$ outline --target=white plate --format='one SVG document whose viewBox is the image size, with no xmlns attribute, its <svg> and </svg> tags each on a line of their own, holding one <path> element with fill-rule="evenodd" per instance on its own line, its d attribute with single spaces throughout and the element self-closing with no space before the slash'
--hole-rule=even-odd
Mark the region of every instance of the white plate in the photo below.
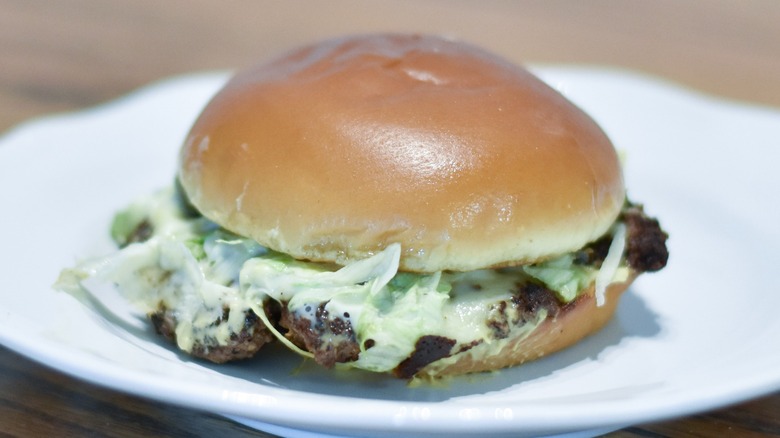
<svg viewBox="0 0 780 438">
<path fill-rule="evenodd" d="M 9 133 L 0 143 L 0 228 L 3 232 L 0 260 L 0 341 L 12 349 L 75 376 L 122 391 L 241 418 L 251 424 L 286 433 L 295 430 L 322 434 L 396 436 L 400 433 L 466 435 L 540 435 L 610 428 L 689 414 L 780 390 L 780 296 L 775 275 L 780 262 L 777 165 L 780 161 L 780 112 L 706 98 L 658 81 L 623 72 L 570 68 L 537 68 L 539 75 L 589 111 L 627 154 L 626 175 L 631 198 L 646 203 L 648 212 L 659 216 L 670 233 L 671 265 L 661 273 L 642 277 L 622 300 L 616 318 L 601 332 L 570 349 L 531 364 L 497 373 L 456 379 L 439 387 L 408 388 L 400 380 L 354 372 L 325 372 L 286 353 L 237 365 L 215 366 L 193 361 L 171 349 L 146 328 L 92 312 L 69 296 L 50 289 L 60 269 L 82 258 L 112 250 L 106 231 L 112 213 L 133 198 L 172 182 L 178 145 L 205 101 L 225 80 L 224 73 L 182 77 L 151 86 L 121 100 L 84 112 L 34 121 Z"/>
</svg>

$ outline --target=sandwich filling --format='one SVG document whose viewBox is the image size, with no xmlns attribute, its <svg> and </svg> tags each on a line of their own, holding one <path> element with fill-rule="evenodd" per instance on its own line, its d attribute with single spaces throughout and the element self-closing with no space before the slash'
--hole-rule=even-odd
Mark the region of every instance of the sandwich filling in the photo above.
<svg viewBox="0 0 780 438">
<path fill-rule="evenodd" d="M 662 269 L 666 261 L 665 235 L 655 220 L 646 217 L 639 207 L 628 204 L 608 235 L 578 251 L 532 265 L 462 272 L 407 273 L 398 270 L 401 248 L 397 243 L 370 257 L 345 266 L 296 260 L 224 229 L 196 212 L 177 189 L 171 188 L 142 199 L 116 215 L 110 234 L 121 249 L 112 255 L 84 262 L 63 271 L 55 287 L 76 294 L 88 289 L 86 280 L 110 283 L 134 306 L 148 315 L 158 332 L 174 341 L 182 351 L 217 362 L 252 357 L 264 344 L 275 340 L 329 368 L 339 363 L 375 372 L 390 372 L 405 379 L 434 369 L 464 354 L 495 355 L 509 342 L 529 335 L 544 321 L 555 316 L 595 284 L 597 305 L 602 305 L 608 284 L 626 281 L 632 273 Z"/>
</svg>

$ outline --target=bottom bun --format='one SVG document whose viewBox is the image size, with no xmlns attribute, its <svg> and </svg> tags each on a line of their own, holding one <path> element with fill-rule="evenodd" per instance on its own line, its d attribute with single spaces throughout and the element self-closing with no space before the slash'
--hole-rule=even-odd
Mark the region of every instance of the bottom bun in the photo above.
<svg viewBox="0 0 780 438">
<path fill-rule="evenodd" d="M 552 317 L 548 317 L 529 333 L 521 329 L 513 330 L 507 338 L 500 341 L 503 345 L 497 348 L 493 343 L 482 343 L 472 348 L 432 363 L 419 371 L 414 377 L 419 378 L 430 378 L 498 370 L 538 359 L 572 345 L 605 326 L 615 313 L 620 297 L 639 274 L 633 272 L 626 281 L 609 285 L 605 291 L 606 300 L 602 306 L 597 306 L 595 296 L 595 284 L 575 300 L 561 308 L 560 312 Z"/>
</svg>

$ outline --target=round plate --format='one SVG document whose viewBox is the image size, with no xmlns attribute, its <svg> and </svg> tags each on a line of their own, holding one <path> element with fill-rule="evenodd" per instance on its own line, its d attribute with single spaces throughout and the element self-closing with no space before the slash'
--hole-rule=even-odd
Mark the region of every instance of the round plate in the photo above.
<svg viewBox="0 0 780 438">
<path fill-rule="evenodd" d="M 93 110 L 32 121 L 8 133 L 0 142 L 0 229 L 4 230 L 0 294 L 0 341 L 10 348 L 64 372 L 118 390 L 226 415 L 267 430 L 328 435 L 394 436 L 401 435 L 547 435 L 611 429 L 626 425 L 680 416 L 733 403 L 780 389 L 780 317 L 780 294 L 772 276 L 780 262 L 780 220 L 776 200 L 780 186 L 775 167 L 780 161 L 780 112 L 717 100 L 631 73 L 599 69 L 537 67 L 535 72 L 589 112 L 626 154 L 625 174 L 630 197 L 658 217 L 670 234 L 670 264 L 662 272 L 641 277 L 622 299 L 616 317 L 604 330 L 569 349 L 521 367 L 415 387 L 389 377 L 320 369 L 277 347 L 246 363 L 216 366 L 189 359 L 158 338 L 145 323 L 125 314 L 122 300 L 91 309 L 51 287 L 61 269 L 81 259 L 112 251 L 107 229 L 112 214 L 135 197 L 172 183 L 179 144 L 204 103 L 227 79 L 223 72 L 170 79 Z"/>
</svg>

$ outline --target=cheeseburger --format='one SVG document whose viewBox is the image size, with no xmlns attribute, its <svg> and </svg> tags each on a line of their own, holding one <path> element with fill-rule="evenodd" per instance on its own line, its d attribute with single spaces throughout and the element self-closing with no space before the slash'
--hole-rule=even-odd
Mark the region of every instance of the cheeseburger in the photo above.
<svg viewBox="0 0 780 438">
<path fill-rule="evenodd" d="M 234 76 L 206 105 L 182 144 L 176 182 L 171 188 L 139 200 L 117 214 L 110 231 L 120 250 L 115 254 L 63 271 L 57 287 L 80 292 L 93 280 L 112 282 L 124 297 L 147 314 L 156 331 L 193 356 L 219 363 L 263 355 L 267 343 L 277 342 L 325 367 L 352 367 L 406 378 L 443 376 L 499 369 L 532 360 L 570 345 L 602 327 L 613 314 L 621 294 L 640 273 L 661 270 L 667 262 L 666 234 L 642 207 L 627 200 L 619 159 L 611 142 L 595 122 L 564 97 L 520 66 L 473 46 L 432 36 L 381 34 L 338 38 L 303 47 Z"/>
</svg>

